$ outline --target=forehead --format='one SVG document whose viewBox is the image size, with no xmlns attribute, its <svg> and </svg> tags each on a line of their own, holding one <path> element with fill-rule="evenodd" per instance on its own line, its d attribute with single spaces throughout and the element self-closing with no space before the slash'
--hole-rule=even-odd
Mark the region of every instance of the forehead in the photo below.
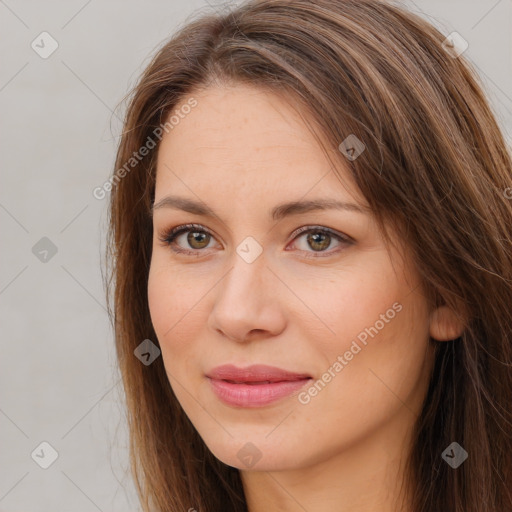
<svg viewBox="0 0 512 512">
<path fill-rule="evenodd" d="M 248 85 L 210 86 L 186 97 L 175 108 L 171 114 L 179 112 L 181 107 L 192 98 L 198 103 L 181 115 L 178 122 L 163 137 L 158 151 L 156 197 L 177 189 L 185 193 L 187 186 L 198 194 L 212 192 L 241 195 L 259 192 L 266 193 L 271 191 L 298 199 L 314 188 L 314 192 L 328 192 L 339 191 L 343 199 L 356 198 L 363 202 L 348 171 L 337 154 L 331 162 L 317 139 L 312 131 L 315 125 L 301 110 L 290 105 L 283 96 Z M 336 166 L 342 181 L 332 172 L 333 162 L 339 162 Z"/>
</svg>

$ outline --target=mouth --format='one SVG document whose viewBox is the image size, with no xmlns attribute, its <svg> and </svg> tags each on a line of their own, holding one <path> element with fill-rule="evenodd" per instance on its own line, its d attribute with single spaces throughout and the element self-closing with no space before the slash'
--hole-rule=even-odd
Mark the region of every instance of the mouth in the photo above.
<svg viewBox="0 0 512 512">
<path fill-rule="evenodd" d="M 312 376 L 302 373 L 297 373 L 274 367 L 263 365 L 255 365 L 245 368 L 240 368 L 233 365 L 225 365 L 216 368 L 209 372 L 206 376 L 215 395 L 224 403 L 234 407 L 249 408 L 262 407 L 294 394 L 311 381 Z"/>
<path fill-rule="evenodd" d="M 273 366 L 258 364 L 253 365 L 243 368 L 230 364 L 226 364 L 212 369 L 206 376 L 215 379 L 229 381 L 235 383 L 262 383 L 267 382 L 272 383 L 286 381 L 293 381 L 312 377 L 310 375 L 302 372 L 294 372 Z"/>
</svg>

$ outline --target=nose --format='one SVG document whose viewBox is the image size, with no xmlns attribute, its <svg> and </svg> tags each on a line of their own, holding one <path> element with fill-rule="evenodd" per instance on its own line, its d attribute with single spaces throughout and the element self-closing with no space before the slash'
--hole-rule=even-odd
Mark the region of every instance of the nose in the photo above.
<svg viewBox="0 0 512 512">
<path fill-rule="evenodd" d="M 236 253 L 231 268 L 214 289 L 216 294 L 213 306 L 208 321 L 209 327 L 229 339 L 239 342 L 267 338 L 279 335 L 285 328 L 286 318 L 277 288 L 279 281 L 268 267 L 263 255 L 251 263 L 247 263 Z"/>
</svg>

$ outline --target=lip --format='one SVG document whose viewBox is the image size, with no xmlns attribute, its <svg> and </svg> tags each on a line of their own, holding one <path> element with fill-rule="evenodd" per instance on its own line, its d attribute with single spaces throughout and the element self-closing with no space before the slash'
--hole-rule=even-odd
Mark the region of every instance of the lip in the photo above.
<svg viewBox="0 0 512 512">
<path fill-rule="evenodd" d="M 305 373 L 297 373 L 288 371 L 277 367 L 259 364 L 253 365 L 243 368 L 230 364 L 220 366 L 216 367 L 207 373 L 207 377 L 219 380 L 227 380 L 239 383 L 246 382 L 261 382 L 268 381 L 273 382 L 290 381 L 294 381 L 307 378 L 311 378 L 311 376 Z"/>
<path fill-rule="evenodd" d="M 307 384 L 312 378 L 309 374 L 292 372 L 276 367 L 264 365 L 254 365 L 244 368 L 237 367 L 233 365 L 223 365 L 213 369 L 206 375 L 216 396 L 228 405 L 251 408 L 264 406 L 294 393 Z"/>
</svg>

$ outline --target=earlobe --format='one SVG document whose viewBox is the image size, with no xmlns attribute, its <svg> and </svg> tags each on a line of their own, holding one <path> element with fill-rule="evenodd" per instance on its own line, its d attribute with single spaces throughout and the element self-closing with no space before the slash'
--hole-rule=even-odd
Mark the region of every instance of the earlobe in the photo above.
<svg viewBox="0 0 512 512">
<path fill-rule="evenodd" d="M 446 306 L 437 307 L 431 314 L 430 319 L 430 336 L 437 341 L 448 341 L 453 340 L 461 336 L 464 329 L 464 324 L 462 320 L 452 309 Z"/>
</svg>

